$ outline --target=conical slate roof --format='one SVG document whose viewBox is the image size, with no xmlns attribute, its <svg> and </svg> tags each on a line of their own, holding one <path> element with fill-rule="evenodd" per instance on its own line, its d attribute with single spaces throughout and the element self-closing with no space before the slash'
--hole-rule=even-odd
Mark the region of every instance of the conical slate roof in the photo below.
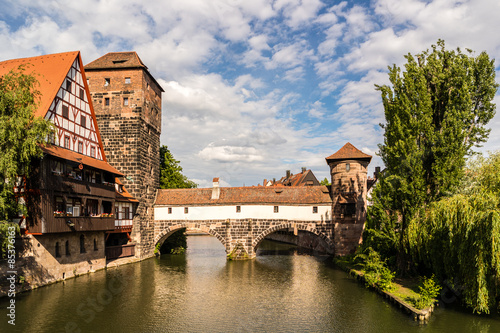
<svg viewBox="0 0 500 333">
<path fill-rule="evenodd" d="M 362 160 L 371 161 L 372 156 L 364 153 L 355 147 L 350 143 L 348 142 L 340 149 L 335 153 L 326 158 L 327 163 L 328 163 L 341 160 Z"/>
</svg>

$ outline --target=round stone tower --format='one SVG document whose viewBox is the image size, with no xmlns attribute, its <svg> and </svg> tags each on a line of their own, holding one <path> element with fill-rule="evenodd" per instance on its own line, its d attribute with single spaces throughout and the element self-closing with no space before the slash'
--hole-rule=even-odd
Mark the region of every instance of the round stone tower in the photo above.
<svg viewBox="0 0 500 333">
<path fill-rule="evenodd" d="M 359 150 L 350 143 L 346 143 L 341 149 L 325 159 L 330 167 L 331 179 L 332 207 L 332 221 L 334 226 L 335 255 L 345 255 L 354 252 L 360 243 L 366 219 L 367 199 L 367 169 L 372 157 Z"/>
</svg>

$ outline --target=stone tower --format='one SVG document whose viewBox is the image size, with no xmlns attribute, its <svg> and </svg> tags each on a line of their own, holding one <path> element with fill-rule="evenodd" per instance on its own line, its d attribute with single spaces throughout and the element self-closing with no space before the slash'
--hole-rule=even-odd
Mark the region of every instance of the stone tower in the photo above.
<svg viewBox="0 0 500 333">
<path fill-rule="evenodd" d="M 156 190 L 159 186 L 159 156 L 161 125 L 161 93 L 164 91 L 135 52 L 109 53 L 86 65 L 85 70 L 97 120 L 108 162 L 126 176 L 122 181 L 126 188 L 139 202 L 133 222 L 132 238 L 136 243 L 136 256 L 140 258 L 151 256 L 154 228 L 153 207 Z"/>
<path fill-rule="evenodd" d="M 367 169 L 372 157 L 362 152 L 349 143 L 347 143 L 338 151 L 325 159 L 330 167 L 331 179 L 332 207 L 332 221 L 334 224 L 334 239 L 336 251 L 336 255 L 345 255 L 354 252 L 361 241 L 363 231 L 366 219 L 367 201 L 366 197 L 367 193 Z"/>
</svg>

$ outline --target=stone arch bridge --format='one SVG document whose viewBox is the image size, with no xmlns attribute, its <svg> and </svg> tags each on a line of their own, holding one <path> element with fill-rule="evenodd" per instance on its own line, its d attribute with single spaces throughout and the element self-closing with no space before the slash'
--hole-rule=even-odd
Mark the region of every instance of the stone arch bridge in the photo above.
<svg viewBox="0 0 500 333">
<path fill-rule="evenodd" d="M 318 236 L 324 243 L 327 253 L 331 254 L 335 254 L 335 244 L 333 234 L 334 227 L 330 221 L 303 221 L 281 220 L 259 219 L 228 219 L 224 220 L 193 221 L 185 220 L 159 220 L 155 221 L 154 232 L 154 245 L 161 244 L 173 233 L 182 228 L 190 228 L 199 230 L 214 236 L 224 245 L 228 258 L 236 260 L 241 259 L 251 259 L 256 257 L 256 250 L 261 241 L 268 235 L 280 230 L 293 230 L 296 235 L 298 231 L 306 231 Z"/>
</svg>

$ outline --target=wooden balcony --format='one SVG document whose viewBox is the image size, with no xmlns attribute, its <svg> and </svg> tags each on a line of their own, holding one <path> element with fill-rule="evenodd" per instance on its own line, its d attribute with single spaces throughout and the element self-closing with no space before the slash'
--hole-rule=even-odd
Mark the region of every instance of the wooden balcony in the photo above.
<svg viewBox="0 0 500 333">
<path fill-rule="evenodd" d="M 28 232 L 31 233 L 43 234 L 50 233 L 78 232 L 85 231 L 103 231 L 114 230 L 115 226 L 114 223 L 116 218 L 112 217 L 87 217 L 83 216 L 75 217 L 68 216 L 62 217 L 54 217 L 56 216 L 48 218 L 44 221 L 28 228 Z"/>
</svg>

